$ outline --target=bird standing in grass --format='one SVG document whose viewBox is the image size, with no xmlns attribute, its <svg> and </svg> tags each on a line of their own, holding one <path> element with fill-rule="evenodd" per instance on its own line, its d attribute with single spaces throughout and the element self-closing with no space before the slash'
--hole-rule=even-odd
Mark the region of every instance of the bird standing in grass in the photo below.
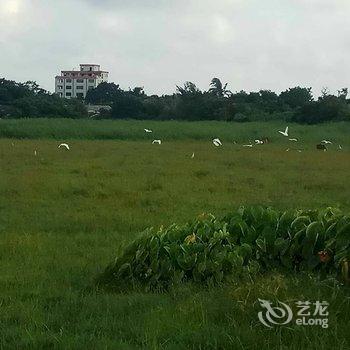
<svg viewBox="0 0 350 350">
<path fill-rule="evenodd" d="M 160 145 L 161 144 L 161 140 L 157 139 L 158 140 L 154 140 L 153 139 L 152 144 L 159 144 Z"/>
<path fill-rule="evenodd" d="M 222 143 L 219 138 L 214 138 L 212 141 L 215 147 L 216 146 L 217 147 L 222 146 Z"/>
</svg>

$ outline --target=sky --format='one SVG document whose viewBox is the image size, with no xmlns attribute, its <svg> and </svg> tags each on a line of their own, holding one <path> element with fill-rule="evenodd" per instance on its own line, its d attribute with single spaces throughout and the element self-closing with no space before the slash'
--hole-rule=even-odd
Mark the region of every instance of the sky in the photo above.
<svg viewBox="0 0 350 350">
<path fill-rule="evenodd" d="M 148 94 L 162 94 L 173 93 L 177 85 L 181 85 L 186 81 L 193 81 L 201 90 L 208 89 L 211 78 L 218 77 L 232 91 L 269 89 L 278 92 L 294 86 L 312 87 L 315 96 L 319 95 L 322 88 L 327 87 L 334 93 L 340 88 L 349 86 L 350 76 L 349 62 L 350 54 L 350 0 L 137 0 L 0 0 L 0 77 L 18 81 L 35 80 L 44 88 L 50 91 L 54 90 L 54 78 L 62 70 L 78 69 L 80 63 L 99 63 L 102 69 L 110 72 L 109 81 L 117 83 L 124 89 L 143 86 Z"/>
</svg>

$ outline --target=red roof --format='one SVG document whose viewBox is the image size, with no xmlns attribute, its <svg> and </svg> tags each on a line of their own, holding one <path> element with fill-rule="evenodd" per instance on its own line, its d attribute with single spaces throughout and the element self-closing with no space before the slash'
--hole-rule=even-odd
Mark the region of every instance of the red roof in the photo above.
<svg viewBox="0 0 350 350">
<path fill-rule="evenodd" d="M 91 74 L 95 73 L 96 74 L 104 73 L 108 73 L 110 72 L 104 71 L 100 71 L 102 70 L 96 71 L 88 71 L 72 70 L 62 70 L 61 73 L 74 73 L 87 74 Z"/>
<path fill-rule="evenodd" d="M 65 76 L 59 75 L 61 76 L 56 76 L 56 78 L 65 79 L 94 79 L 100 77 L 95 75 L 91 76 Z"/>
<path fill-rule="evenodd" d="M 103 73 L 107 73 L 108 75 L 108 72 L 100 71 L 88 71 L 84 72 L 78 71 L 63 71 L 62 70 L 61 75 L 57 76 L 56 77 L 64 79 L 73 79 L 92 78 L 96 78 L 101 77 L 102 72 Z M 66 76 L 62 74 L 67 74 Z M 73 75 L 74 73 L 74 77 Z"/>
</svg>

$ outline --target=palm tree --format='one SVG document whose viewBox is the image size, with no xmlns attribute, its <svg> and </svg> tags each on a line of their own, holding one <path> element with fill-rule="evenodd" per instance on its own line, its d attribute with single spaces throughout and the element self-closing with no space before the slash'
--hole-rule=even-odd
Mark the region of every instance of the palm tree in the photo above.
<svg viewBox="0 0 350 350">
<path fill-rule="evenodd" d="M 229 96 L 233 93 L 232 92 L 226 89 L 228 83 L 227 83 L 223 86 L 219 78 L 214 78 L 211 80 L 209 92 L 214 94 L 218 97 L 222 97 Z"/>
</svg>

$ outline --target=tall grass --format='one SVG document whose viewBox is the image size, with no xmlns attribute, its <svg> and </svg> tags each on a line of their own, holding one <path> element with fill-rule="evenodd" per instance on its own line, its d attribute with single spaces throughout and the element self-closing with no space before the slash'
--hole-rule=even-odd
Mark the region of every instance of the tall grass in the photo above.
<svg viewBox="0 0 350 350">
<path fill-rule="evenodd" d="M 65 139 L 135 140 L 148 140 L 154 137 L 169 141 L 174 140 L 209 140 L 217 136 L 227 142 L 247 142 L 256 138 L 268 137 L 274 142 L 282 142 L 286 141 L 276 132 L 286 127 L 285 123 L 281 121 L 267 122 L 236 123 L 228 122 L 206 121 L 197 122 L 175 121 L 122 120 L 87 120 L 65 119 L 17 119 L 13 120 L 0 120 L 0 137 L 5 138 L 52 139 L 60 140 Z M 297 124 L 289 125 L 291 137 L 296 137 L 309 144 L 319 142 L 326 137 L 341 143 L 347 142 L 350 129 L 350 123 L 344 122 L 309 126 Z M 149 128 L 153 130 L 153 134 L 146 134 L 142 129 Z"/>
</svg>

